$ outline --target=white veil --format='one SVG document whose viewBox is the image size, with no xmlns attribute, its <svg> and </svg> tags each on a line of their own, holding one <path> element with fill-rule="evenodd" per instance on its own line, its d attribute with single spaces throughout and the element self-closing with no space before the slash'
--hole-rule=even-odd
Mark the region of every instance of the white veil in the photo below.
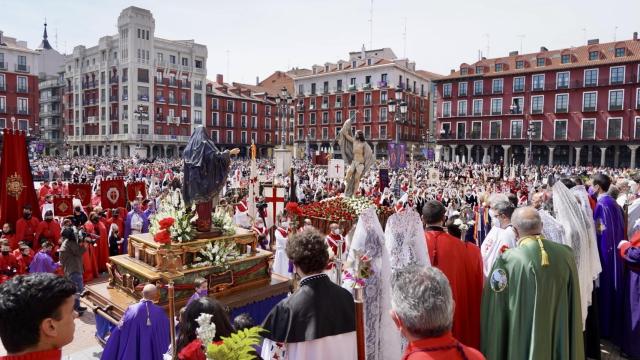
<svg viewBox="0 0 640 360">
<path fill-rule="evenodd" d="M 357 249 L 361 251 L 371 259 L 372 274 L 366 281 L 366 285 L 364 289 L 364 297 L 366 356 L 367 360 L 378 360 L 397 359 L 401 357 L 401 335 L 394 325 L 388 313 L 391 307 L 391 287 L 390 283 L 391 271 L 389 255 L 385 246 L 384 232 L 377 216 L 375 207 L 371 207 L 363 211 L 360 215 L 355 230 L 349 251 L 347 266 L 349 272 L 353 275 Z M 354 282 L 345 282 L 345 286 L 350 290 Z"/>
<path fill-rule="evenodd" d="M 413 265 L 424 266 L 431 265 L 428 255 L 423 227 L 420 217 L 414 209 L 408 209 L 405 211 L 396 213 L 388 218 L 385 231 L 385 245 L 390 255 L 392 271 L 403 268 L 409 265 Z"/>
<path fill-rule="evenodd" d="M 542 220 L 543 225 L 543 229 L 542 231 L 545 239 L 550 240 L 557 243 L 566 245 L 571 246 L 568 239 L 565 236 L 564 229 L 562 225 L 545 210 L 539 210 L 538 212 Z"/>
<path fill-rule="evenodd" d="M 558 222 L 564 227 L 566 244 L 572 248 L 578 271 L 581 300 L 583 330 L 584 331 L 588 307 L 591 302 L 591 298 L 593 287 L 593 282 L 601 270 L 598 254 L 596 249 L 595 228 L 592 215 L 589 217 L 590 207 L 587 213 L 583 203 L 584 199 L 588 208 L 588 198 L 582 198 L 582 192 L 586 197 L 587 194 L 583 187 L 574 191 L 570 191 L 562 182 L 558 181 L 553 185 L 553 204 Z"/>
</svg>

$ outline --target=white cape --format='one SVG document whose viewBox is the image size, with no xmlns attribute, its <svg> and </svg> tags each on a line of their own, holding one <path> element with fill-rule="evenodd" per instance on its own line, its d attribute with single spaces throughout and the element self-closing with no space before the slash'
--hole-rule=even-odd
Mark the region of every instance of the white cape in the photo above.
<svg viewBox="0 0 640 360">
<path fill-rule="evenodd" d="M 505 230 L 497 226 L 493 226 L 485 238 L 481 246 L 481 254 L 483 261 L 483 270 L 485 278 L 489 275 L 495 261 L 500 254 L 499 249 L 500 251 L 499 235 Z"/>
<path fill-rule="evenodd" d="M 558 222 L 564 227 L 566 244 L 572 248 L 578 271 L 581 300 L 583 331 L 585 327 L 588 307 L 591 303 L 591 299 L 593 288 L 593 283 L 601 271 L 601 265 L 598 253 L 595 226 L 587 192 L 583 186 L 576 186 L 570 190 L 561 182 L 556 182 L 553 187 L 553 203 Z"/>
<path fill-rule="evenodd" d="M 347 272 L 354 274 L 355 261 L 357 256 L 355 251 L 359 251 L 371 259 L 371 265 L 372 275 L 365 281 L 366 285 L 364 289 L 364 311 L 366 354 L 366 360 L 395 360 L 401 358 L 401 336 L 388 313 L 391 308 L 391 289 L 390 280 L 391 276 L 390 257 L 385 245 L 385 236 L 376 213 L 376 209 L 372 207 L 363 211 L 359 217 L 349 251 Z M 346 281 L 343 286 L 351 291 L 354 284 L 352 281 Z"/>
</svg>

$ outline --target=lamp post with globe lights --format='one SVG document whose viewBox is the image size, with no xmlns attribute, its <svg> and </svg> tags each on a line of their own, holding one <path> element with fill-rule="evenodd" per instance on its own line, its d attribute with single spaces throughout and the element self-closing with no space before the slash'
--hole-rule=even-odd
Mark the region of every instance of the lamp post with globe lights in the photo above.
<svg viewBox="0 0 640 360">
<path fill-rule="evenodd" d="M 292 112 L 290 108 L 293 101 L 293 99 L 286 88 L 287 87 L 282 87 L 279 95 L 275 98 L 276 106 L 277 107 L 280 120 L 281 138 L 281 149 L 286 149 L 286 132 L 288 120 Z"/>
</svg>

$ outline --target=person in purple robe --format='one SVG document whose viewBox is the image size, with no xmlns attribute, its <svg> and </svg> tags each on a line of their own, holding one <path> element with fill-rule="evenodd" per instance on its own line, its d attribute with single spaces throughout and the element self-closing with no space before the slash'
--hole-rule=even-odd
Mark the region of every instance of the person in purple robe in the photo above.
<svg viewBox="0 0 640 360">
<path fill-rule="evenodd" d="M 597 202 L 594 212 L 594 217 L 598 246 L 602 268 L 599 278 L 598 300 L 599 308 L 599 320 L 601 337 L 611 339 L 616 345 L 620 345 L 620 324 L 622 313 L 622 259 L 618 256 L 617 249 L 618 244 L 625 238 L 623 213 L 616 200 L 607 193 L 612 180 L 606 175 L 599 173 L 593 177 L 592 187 L 597 197 Z"/>
<path fill-rule="evenodd" d="M 190 297 L 186 305 L 184 306 L 188 306 L 191 302 L 203 297 L 207 297 L 208 295 L 208 283 L 206 279 L 204 278 L 196 278 L 195 281 L 195 290 L 194 294 Z"/>
<path fill-rule="evenodd" d="M 618 247 L 623 263 L 623 281 L 622 285 L 623 289 L 623 311 L 621 331 L 621 349 L 629 358 L 640 359 L 640 256 L 640 232 L 635 232 L 630 241 L 621 241 Z"/>
<path fill-rule="evenodd" d="M 162 359 L 164 354 L 168 351 L 170 344 L 170 324 L 168 316 L 162 308 L 154 304 L 152 300 L 158 295 L 156 285 L 146 284 L 142 292 L 143 297 L 139 303 L 129 306 L 125 312 L 118 326 L 114 328 L 105 346 L 101 359 L 106 360 L 139 359 Z"/>
<path fill-rule="evenodd" d="M 54 273 L 60 268 L 60 264 L 53 261 L 50 253 L 53 247 L 51 243 L 47 241 L 42 243 L 41 248 L 34 256 L 29 266 L 29 273 L 36 273 L 40 272 L 47 273 Z"/>
<path fill-rule="evenodd" d="M 148 215 L 143 212 L 140 204 L 138 201 L 134 201 L 132 206 L 132 210 L 128 213 L 125 222 L 125 227 L 123 247 L 123 252 L 126 254 L 128 251 L 128 237 L 131 235 L 146 233 L 148 232 L 149 222 Z"/>
</svg>

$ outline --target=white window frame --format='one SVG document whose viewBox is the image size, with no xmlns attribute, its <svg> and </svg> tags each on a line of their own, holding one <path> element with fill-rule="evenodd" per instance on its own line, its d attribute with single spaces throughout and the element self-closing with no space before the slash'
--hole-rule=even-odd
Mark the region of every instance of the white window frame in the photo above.
<svg viewBox="0 0 640 360">
<path fill-rule="evenodd" d="M 29 98 L 22 97 L 18 97 L 16 100 L 16 110 L 19 111 L 21 110 L 20 104 L 22 99 L 23 100 L 24 100 L 26 104 L 26 106 L 24 110 L 26 110 L 28 114 L 29 108 Z"/>
<path fill-rule="evenodd" d="M 567 83 L 567 87 L 562 89 L 566 89 L 570 88 L 571 75 L 570 71 L 558 71 L 560 72 L 556 72 L 556 89 L 560 89 L 558 86 L 559 84 L 558 80 L 561 73 L 562 74 L 568 74 Z"/>
<path fill-rule="evenodd" d="M 464 81 L 465 82 L 459 82 L 458 85 L 458 96 L 466 96 L 469 95 L 468 86 L 468 82 Z M 461 93 L 461 84 L 466 84 L 466 93 L 463 95 Z"/>
<path fill-rule="evenodd" d="M 607 101 L 608 103 L 607 110 L 612 111 L 620 111 L 624 110 L 624 89 L 612 89 L 608 91 L 608 97 Z M 611 110 L 611 106 L 610 99 L 611 99 L 610 94 L 614 91 L 622 91 L 622 109 L 616 110 Z"/>
<path fill-rule="evenodd" d="M 595 105 L 594 110 L 591 111 L 591 109 L 589 112 L 597 111 L 598 96 L 598 92 L 596 91 L 585 91 L 587 92 L 583 92 L 582 97 L 582 108 L 581 106 L 582 112 L 585 112 L 585 95 L 594 93 L 596 94 L 595 101 Z"/>
<path fill-rule="evenodd" d="M 442 117 L 450 117 L 452 116 L 451 101 L 444 101 L 442 104 Z M 445 108 L 445 104 L 448 104 L 449 106 L 449 113 L 450 114 L 446 115 L 444 110 Z"/>
<path fill-rule="evenodd" d="M 483 85 L 484 80 L 476 80 L 474 81 L 473 82 L 473 95 L 484 95 L 484 83 Z M 478 82 L 482 84 L 480 93 L 476 94 L 475 90 L 476 86 L 475 84 L 478 83 Z"/>
<path fill-rule="evenodd" d="M 583 74 L 583 87 L 586 86 L 586 72 L 588 71 L 595 70 L 596 72 L 596 81 L 595 85 L 588 85 L 591 86 L 598 86 L 599 82 L 599 68 L 592 68 L 588 69 L 584 69 Z"/>
<path fill-rule="evenodd" d="M 502 120 L 490 120 L 489 123 L 489 132 L 488 139 L 494 139 L 492 140 L 499 139 L 503 139 L 502 128 Z M 498 137 L 497 138 L 493 138 L 491 137 L 492 135 L 491 128 L 492 130 L 492 123 L 497 123 L 499 124 L 498 128 L 500 129 L 500 133 Z"/>
<path fill-rule="evenodd" d="M 635 107 L 636 109 L 640 109 L 640 87 L 636 89 L 636 98 Z"/>
<path fill-rule="evenodd" d="M 493 78 L 492 81 L 491 93 L 494 94 L 503 94 L 504 92 L 504 78 Z M 501 82 L 501 88 L 500 92 L 496 92 L 494 91 L 495 83 L 497 82 Z"/>
<path fill-rule="evenodd" d="M 620 127 L 619 136 L 613 139 L 613 140 L 622 140 L 622 137 L 624 125 L 624 118 L 622 117 L 608 117 L 607 120 L 607 128 L 606 139 L 612 139 L 610 136 L 609 131 L 609 124 L 610 120 L 615 119 L 619 119 L 620 121 Z"/>
<path fill-rule="evenodd" d="M 382 139 L 387 139 L 388 135 L 387 130 L 387 126 L 385 125 L 379 125 L 379 128 L 378 137 Z M 381 137 L 382 131 L 381 131 L 384 126 L 385 132 L 385 137 Z"/>
<path fill-rule="evenodd" d="M 443 85 L 443 89 L 442 93 L 443 97 L 448 97 L 452 96 L 452 83 L 444 83 Z M 445 90 L 448 86 L 449 90 L 449 94 L 447 95 L 445 91 Z"/>
<path fill-rule="evenodd" d="M 520 78 L 523 79 L 523 86 L 521 91 L 516 91 L 519 92 L 524 92 L 526 89 L 526 77 L 524 76 L 517 76 L 519 77 L 514 77 L 512 83 L 512 92 L 516 93 L 515 86 L 515 80 Z"/>
<path fill-rule="evenodd" d="M 533 114 L 534 109 L 533 104 L 533 99 L 538 97 L 542 97 L 542 108 L 540 113 L 539 114 L 543 114 L 544 112 L 544 95 L 532 95 L 530 98 L 530 112 Z M 537 114 L 539 113 L 535 113 Z"/>
<path fill-rule="evenodd" d="M 582 118 L 581 123 L 581 135 L 580 139 L 583 140 L 594 140 L 596 136 L 596 129 L 597 119 L 595 118 Z M 594 121 L 594 125 L 593 138 L 585 138 L 584 133 L 584 125 L 585 121 L 589 121 L 592 120 Z"/>
<path fill-rule="evenodd" d="M 453 124 L 449 121 L 445 122 L 441 122 L 440 125 L 440 129 L 441 131 L 444 130 L 444 125 L 447 124 L 449 125 L 449 129 L 451 133 L 452 129 L 451 124 Z"/>
<path fill-rule="evenodd" d="M 521 109 L 521 113 L 517 114 L 517 113 L 512 115 L 521 115 L 525 113 L 525 109 L 524 96 L 512 96 L 511 100 L 510 109 L 513 104 L 515 99 L 520 99 Z M 511 114 L 510 110 L 509 113 L 510 114 Z"/>
<path fill-rule="evenodd" d="M 458 100 L 457 103 L 457 116 L 468 116 L 468 104 L 467 100 Z M 460 111 L 461 104 L 464 104 L 464 114 L 461 114 Z"/>
<path fill-rule="evenodd" d="M 459 121 L 457 122 L 456 123 L 456 130 L 455 139 L 458 140 L 463 140 L 467 139 L 466 122 L 467 121 Z M 466 135 L 462 138 L 459 138 L 459 133 L 458 129 L 460 124 L 464 125 L 464 135 Z"/>
<path fill-rule="evenodd" d="M 637 131 L 637 125 L 636 125 L 640 120 L 640 116 L 636 116 L 634 119 L 634 139 L 638 139 L 638 135 L 639 137 L 640 135 Z"/>
<path fill-rule="evenodd" d="M 503 110 L 504 104 L 503 98 L 491 98 L 490 114 L 493 116 L 501 115 L 503 114 Z M 499 114 L 494 114 L 493 111 L 493 106 L 494 100 L 499 100 L 501 101 L 500 112 Z"/>
<path fill-rule="evenodd" d="M 219 130 L 212 130 L 211 133 L 212 141 L 213 139 L 214 143 L 218 144 L 220 143 L 219 138 Z"/>
<path fill-rule="evenodd" d="M 542 140 L 543 138 L 543 131 L 544 121 L 542 120 L 530 120 L 529 123 L 531 125 L 538 123 L 540 124 L 540 132 L 539 137 L 536 138 L 532 137 L 533 140 Z"/>
<path fill-rule="evenodd" d="M 558 109 L 557 107 L 558 103 L 558 99 L 557 101 L 558 96 L 565 95 L 566 95 L 567 99 L 567 103 L 566 112 L 569 112 L 569 104 L 570 98 L 569 93 L 557 93 L 559 94 L 555 94 L 554 113 L 556 113 Z"/>
<path fill-rule="evenodd" d="M 553 140 L 566 140 L 568 137 L 568 130 L 569 132 L 568 124 L 568 120 L 566 119 L 555 119 L 554 122 L 554 133 Z M 566 123 L 566 129 L 565 138 L 561 139 L 557 138 L 556 133 L 557 128 L 556 124 L 559 122 L 563 122 Z"/>
<path fill-rule="evenodd" d="M 321 139 L 324 140 L 328 140 L 329 138 L 329 128 L 327 127 L 322 127 L 321 130 Z M 325 135 L 326 132 L 326 137 Z"/>
<path fill-rule="evenodd" d="M 511 120 L 510 121 L 509 138 L 512 139 L 523 139 L 522 135 L 523 135 L 524 120 L 522 119 L 513 119 Z M 514 124 L 518 122 L 520 122 L 520 136 L 518 137 L 512 137 L 513 129 Z"/>
<path fill-rule="evenodd" d="M 225 134 L 225 143 L 229 144 L 233 144 L 235 139 L 234 136 L 233 130 L 227 130 Z M 229 134 L 231 134 L 231 142 L 227 142 L 229 138 Z"/>
<path fill-rule="evenodd" d="M 545 85 L 546 77 L 545 73 L 540 73 L 542 74 L 532 74 L 531 91 L 544 91 L 545 89 Z M 542 76 L 542 87 L 540 90 L 536 89 L 534 89 L 535 82 L 534 79 L 535 76 Z"/>
<path fill-rule="evenodd" d="M 483 99 L 473 99 L 472 104 L 472 116 L 481 116 L 483 115 Z M 477 100 L 480 104 L 480 113 L 477 115 L 476 115 L 474 111 L 475 107 L 475 104 Z"/>
<path fill-rule="evenodd" d="M 0 104 L 4 104 L 3 110 L 7 111 L 7 107 L 6 96 L 0 96 Z"/>
<path fill-rule="evenodd" d="M 473 139 L 475 140 L 482 139 L 482 121 L 472 121 L 471 124 L 471 130 L 470 135 L 473 132 L 474 124 L 478 123 L 480 124 L 480 128 L 479 137 L 477 139 Z"/>
<path fill-rule="evenodd" d="M 5 118 L 0 118 L 0 123 L 2 123 L 3 121 L 4 125 L 3 127 L 0 127 L 1 128 L 8 128 L 7 123 L 7 119 Z"/>
<path fill-rule="evenodd" d="M 612 73 L 613 69 L 618 68 L 622 68 L 623 70 L 622 78 L 622 82 L 614 85 L 623 85 L 626 77 L 626 66 L 622 65 L 620 66 L 610 66 L 609 71 L 609 85 L 613 85 L 612 82 Z"/>
</svg>

